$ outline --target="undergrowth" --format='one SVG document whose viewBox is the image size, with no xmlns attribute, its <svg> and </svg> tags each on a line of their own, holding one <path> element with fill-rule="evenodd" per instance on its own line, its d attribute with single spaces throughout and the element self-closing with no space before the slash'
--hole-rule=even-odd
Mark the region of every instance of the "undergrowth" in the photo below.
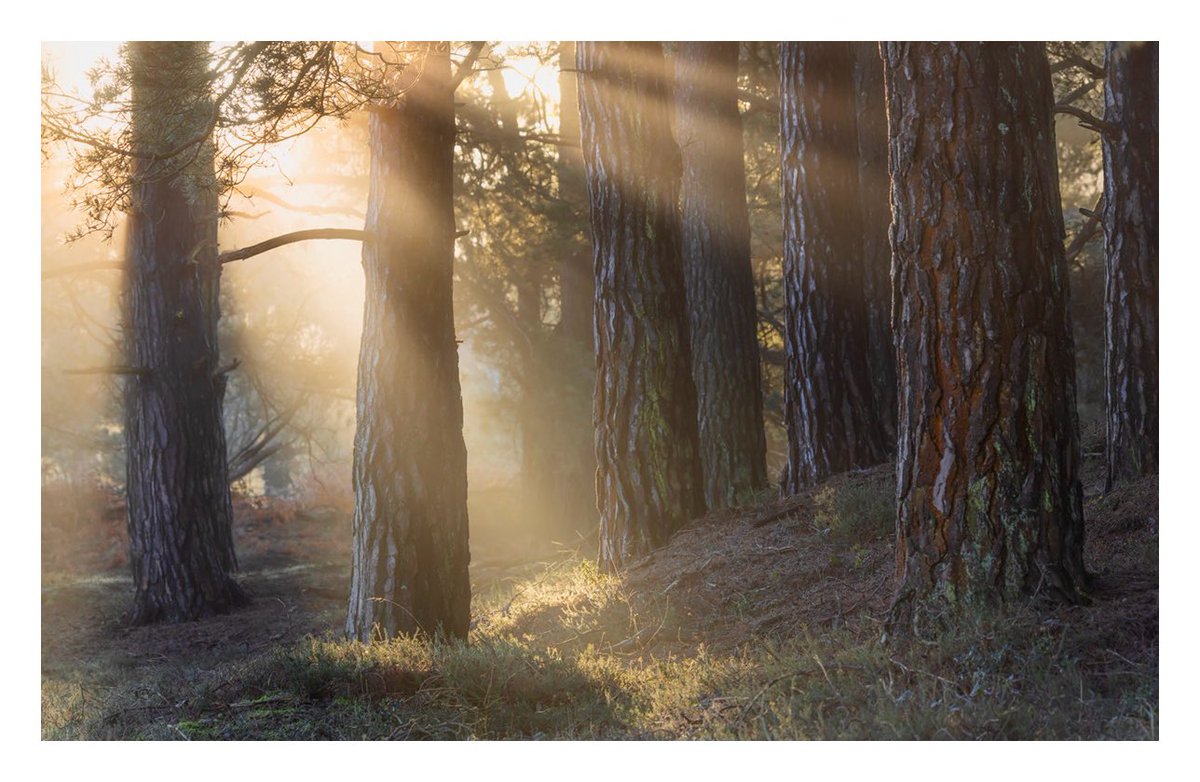
<svg viewBox="0 0 1200 782">
<path fill-rule="evenodd" d="M 723 655 L 678 640 L 670 604 L 659 595 L 631 594 L 622 580 L 569 560 L 476 606 L 477 623 L 467 644 L 405 637 L 371 645 L 317 636 L 205 671 L 166 663 L 135 679 L 113 673 L 107 686 L 80 681 L 43 681 L 43 734 L 45 738 L 134 739 L 336 739 L 675 738 L 708 739 L 1157 738 L 1157 654 L 1141 659 L 1116 651 L 1133 629 L 1064 608 L 1047 615 L 1020 606 L 969 621 L 938 637 L 881 645 L 878 621 L 863 613 L 836 629 L 811 628 L 785 640 L 759 639 Z"/>
</svg>

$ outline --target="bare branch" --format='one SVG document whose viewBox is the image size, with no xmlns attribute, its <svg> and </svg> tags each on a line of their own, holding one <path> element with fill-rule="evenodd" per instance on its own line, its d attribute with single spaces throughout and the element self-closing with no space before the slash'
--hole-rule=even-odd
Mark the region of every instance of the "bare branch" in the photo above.
<svg viewBox="0 0 1200 782">
<path fill-rule="evenodd" d="M 244 248 L 223 253 L 217 256 L 218 263 L 225 264 L 249 258 L 286 245 L 303 241 L 323 239 L 340 239 L 356 241 L 366 241 L 369 233 L 360 229 L 345 229 L 330 228 L 326 229 L 308 229 L 284 234 Z"/>
<path fill-rule="evenodd" d="M 468 53 L 460 64 L 451 81 L 451 91 L 453 92 L 472 72 L 475 64 L 479 58 L 486 43 L 483 41 L 473 41 Z"/>
<path fill-rule="evenodd" d="M 1112 125 L 1084 110 L 1077 107 L 1060 103 L 1055 106 L 1055 113 L 1069 115 L 1077 118 L 1081 127 L 1101 134 L 1108 133 L 1112 133 L 1115 129 Z"/>
</svg>

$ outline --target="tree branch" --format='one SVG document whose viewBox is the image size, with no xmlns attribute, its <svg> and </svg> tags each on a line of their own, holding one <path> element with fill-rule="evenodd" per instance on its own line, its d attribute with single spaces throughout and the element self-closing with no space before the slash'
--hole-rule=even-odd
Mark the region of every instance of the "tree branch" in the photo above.
<svg viewBox="0 0 1200 782">
<path fill-rule="evenodd" d="M 1063 57 L 1056 65 L 1052 72 L 1073 66 L 1079 68 L 1096 79 L 1101 79 L 1105 78 L 1105 71 L 1104 67 L 1096 64 L 1079 55 L 1071 54 Z"/>
<path fill-rule="evenodd" d="M 359 229 L 344 229 L 330 228 L 328 229 L 310 229 L 287 233 L 247 247 L 222 253 L 217 256 L 218 263 L 225 264 L 249 258 L 289 244 L 310 240 L 325 239 L 340 239 L 356 241 L 365 241 L 369 238 L 366 231 Z"/>
<path fill-rule="evenodd" d="M 1084 128 L 1102 134 L 1114 132 L 1115 128 L 1112 125 L 1084 110 L 1070 105 L 1059 103 L 1054 108 L 1056 114 L 1063 114 L 1075 117 L 1079 120 L 1079 125 Z"/>
<path fill-rule="evenodd" d="M 483 41 L 473 41 L 468 53 L 460 64 L 451 81 L 451 92 L 454 92 L 457 88 L 472 72 L 475 64 L 479 58 L 486 43 Z"/>
<path fill-rule="evenodd" d="M 1076 234 L 1065 251 L 1066 263 L 1072 263 L 1082 251 L 1091 239 L 1102 232 L 1102 219 L 1103 197 L 1102 195 L 1093 210 L 1080 209 L 1081 212 L 1088 216 L 1088 219 Z"/>
</svg>

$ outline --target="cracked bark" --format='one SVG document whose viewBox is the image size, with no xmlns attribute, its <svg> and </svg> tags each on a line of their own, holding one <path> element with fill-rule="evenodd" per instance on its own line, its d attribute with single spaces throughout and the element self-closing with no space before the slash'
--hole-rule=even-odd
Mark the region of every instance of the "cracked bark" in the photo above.
<svg viewBox="0 0 1200 782">
<path fill-rule="evenodd" d="M 741 120 L 738 109 L 737 76 L 739 46 L 737 42 L 681 42 L 675 58 L 677 79 L 677 132 L 683 163 L 682 195 L 683 257 L 693 374 L 698 404 L 698 430 L 706 502 L 709 509 L 726 507 L 767 484 L 754 281 L 751 263 L 750 229 L 747 206 Z"/>
<path fill-rule="evenodd" d="M 449 46 L 430 43 L 415 57 L 419 79 L 391 106 L 381 106 L 369 116 L 371 163 L 366 228 L 374 239 L 363 247 L 366 296 L 359 364 L 353 477 L 355 494 L 351 585 L 346 635 L 364 641 L 417 631 L 463 638 L 468 633 L 470 604 L 466 455 L 462 431 L 462 405 L 452 303 L 454 220 L 452 199 L 454 118 Z"/>
<path fill-rule="evenodd" d="M 697 440 L 695 392 L 690 370 L 678 207 L 680 156 L 669 129 L 670 84 L 660 43 L 600 43 L 577 43 L 582 148 L 587 171 L 594 254 L 597 375 L 594 405 L 598 505 L 601 517 L 600 558 L 603 565 L 614 570 L 665 542 L 681 524 L 704 511 Z"/>
<path fill-rule="evenodd" d="M 1109 42 L 1106 49 L 1105 124 L 1112 129 L 1103 134 L 1104 184 L 1103 224 L 1106 248 L 1105 323 L 1106 417 L 1106 491 L 1122 482 L 1157 472 L 1158 468 L 1158 42 Z"/>
<path fill-rule="evenodd" d="M 873 398 L 870 372 L 864 270 L 852 51 L 849 43 L 784 43 L 780 49 L 782 170 L 785 249 L 786 343 L 785 415 L 787 423 L 789 455 L 780 487 L 785 496 L 839 472 L 885 461 L 888 452 L 878 410 Z"/>
<path fill-rule="evenodd" d="M 1053 98 L 1047 61 L 1042 44 L 888 44 L 884 46 L 892 186 L 899 390 L 897 583 L 891 625 L 901 632 L 925 613 L 1032 597 L 1078 602 L 1084 595 L 1083 526 L 1073 348 L 1053 124 Z"/>
<path fill-rule="evenodd" d="M 229 611 L 247 601 L 232 575 L 236 569 L 222 405 L 226 377 L 217 372 L 220 264 L 216 262 L 217 207 L 212 145 L 206 144 L 165 162 L 133 157 L 125 317 L 129 325 L 126 360 L 143 371 L 127 381 L 125 397 L 128 525 L 135 595 L 129 618 L 132 623 L 181 622 Z M 209 120 L 208 46 L 201 42 L 133 42 L 128 47 L 132 82 L 132 139 L 137 150 L 149 154 L 160 153 L 195 135 Z"/>
</svg>

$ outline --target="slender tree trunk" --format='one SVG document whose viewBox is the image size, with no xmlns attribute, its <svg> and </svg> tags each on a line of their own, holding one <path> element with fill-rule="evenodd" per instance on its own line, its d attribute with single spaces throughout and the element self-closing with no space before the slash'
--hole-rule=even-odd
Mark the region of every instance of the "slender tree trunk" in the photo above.
<svg viewBox="0 0 1200 782">
<path fill-rule="evenodd" d="M 782 43 L 781 48 L 782 170 L 785 253 L 786 343 L 785 413 L 788 430 L 789 454 L 781 489 L 787 495 L 841 471 L 876 464 L 886 459 L 887 449 L 878 409 L 873 399 L 868 360 L 869 351 L 866 298 L 864 294 L 861 199 L 859 189 L 852 52 L 849 43 Z"/>
<path fill-rule="evenodd" d="M 751 257 L 741 120 L 737 100 L 737 75 L 739 44 L 735 42 L 681 42 L 677 54 L 677 130 L 683 165 L 682 194 L 683 256 L 693 373 L 698 405 L 698 425 L 706 503 L 710 509 L 724 507 L 767 484 L 757 332 L 757 313 Z"/>
<path fill-rule="evenodd" d="M 899 631 L 918 618 L 918 607 L 933 612 L 1034 596 L 1077 602 L 1084 591 L 1082 492 L 1080 487 L 1074 360 L 1053 125 L 1053 101 L 1048 64 L 1042 44 L 888 44 L 884 48 L 891 160 L 900 410 L 899 415 L 897 588 L 892 618 Z"/>
<path fill-rule="evenodd" d="M 140 372 L 129 379 L 126 394 L 127 504 L 135 596 L 130 618 L 133 623 L 188 621 L 229 610 L 247 601 L 232 575 L 236 569 L 222 408 L 225 379 L 218 371 L 219 265 L 216 261 L 217 208 L 212 146 L 205 142 L 165 162 L 134 157 L 128 240 L 128 282 L 125 305 L 129 328 L 128 363 Z M 158 154 L 203 131 L 210 115 L 207 44 L 201 42 L 133 43 L 128 51 L 133 93 L 132 135 L 136 151 Z"/>
<path fill-rule="evenodd" d="M 567 236 L 567 249 L 559 263 L 560 320 L 556 335 L 561 359 L 557 370 L 564 381 L 561 388 L 559 429 L 561 440 L 558 483 L 561 487 L 562 517 L 579 533 L 594 532 L 598 523 L 595 486 L 596 464 L 592 415 L 592 394 L 596 381 L 592 316 L 594 291 L 586 174 L 580 147 L 579 105 L 575 69 L 576 52 L 574 41 L 562 41 L 560 45 L 560 137 L 565 144 L 558 147 L 558 195 L 571 218 L 569 225 L 579 226 L 578 232 Z"/>
<path fill-rule="evenodd" d="M 1106 52 L 1104 159 L 1104 203 L 1103 222 L 1106 244 L 1105 339 L 1107 458 L 1106 491 L 1116 484 L 1158 471 L 1158 43 L 1108 42 Z"/>
<path fill-rule="evenodd" d="M 359 362 L 354 467 L 355 500 L 351 589 L 346 634 L 364 641 L 418 631 L 465 638 L 468 630 L 470 601 L 466 461 L 462 427 L 462 405 L 452 307 L 454 219 L 452 202 L 454 117 L 449 50 L 445 44 L 421 44 L 408 71 L 420 75 L 393 105 L 375 107 L 370 118 L 371 167 L 366 228 L 372 238 L 362 249 L 367 291 Z"/>
<path fill-rule="evenodd" d="M 601 515 L 600 559 L 607 568 L 618 568 L 663 543 L 683 522 L 704 511 L 696 428 L 696 401 L 690 368 L 678 208 L 680 157 L 670 133 L 670 85 L 660 43 L 583 43 L 577 48 L 583 152 L 588 174 L 595 271 L 595 328 L 597 355 L 595 406 L 598 503 Z"/>
<path fill-rule="evenodd" d="M 892 306 L 891 264 L 892 258 L 888 235 L 891 218 L 889 184 L 886 106 L 883 81 L 883 68 L 877 41 L 854 43 L 854 88 L 858 141 L 858 156 L 862 227 L 863 286 L 866 295 L 869 363 L 874 403 L 879 416 L 885 444 L 890 452 L 896 438 L 896 359 L 891 322 Z"/>
<path fill-rule="evenodd" d="M 573 41 L 563 41 L 560 45 L 559 59 L 562 72 L 559 80 L 561 97 L 559 135 L 564 143 L 558 148 L 559 158 L 558 174 L 559 196 L 571 213 L 578 216 L 578 224 L 585 227 L 576 243 L 576 249 L 564 256 L 560 265 L 561 311 L 561 328 L 564 335 L 573 343 L 585 348 L 590 356 L 593 346 L 593 330 L 592 317 L 594 284 L 589 235 L 587 229 L 587 182 L 580 145 L 581 134 L 579 122 L 578 87 L 575 73 L 576 47 Z"/>
</svg>

